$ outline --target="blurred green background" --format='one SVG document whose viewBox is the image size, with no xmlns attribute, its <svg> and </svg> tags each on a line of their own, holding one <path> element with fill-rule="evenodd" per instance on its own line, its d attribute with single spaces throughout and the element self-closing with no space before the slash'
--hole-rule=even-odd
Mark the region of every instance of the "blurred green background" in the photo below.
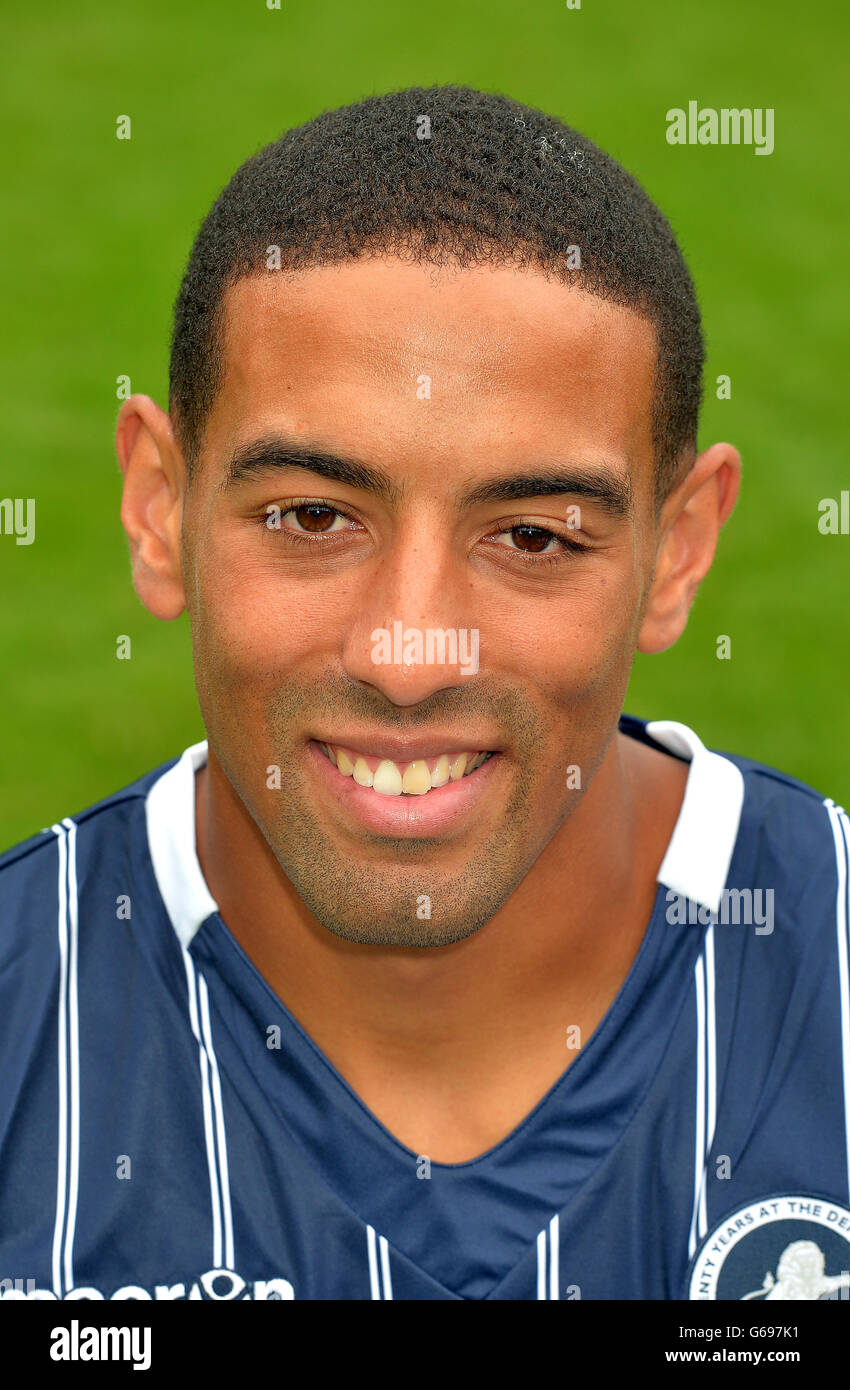
<svg viewBox="0 0 850 1390">
<path fill-rule="evenodd" d="M 506 93 L 568 120 L 608 150 L 639 178 L 673 223 L 697 283 L 710 347 L 701 445 L 730 438 L 745 458 L 744 491 L 680 643 L 662 657 L 638 658 L 626 708 L 637 715 L 686 721 L 711 745 L 772 763 L 841 801 L 850 797 L 850 625 L 847 612 L 850 536 L 819 534 L 818 501 L 850 487 L 846 407 L 847 242 L 846 95 L 848 84 L 845 5 L 831 4 L 592 0 L 571 11 L 562 0 L 438 0 L 402 7 L 397 0 L 286 0 L 274 11 L 261 0 L 79 0 L 72 8 L 51 1 L 4 14 L 2 333 L 5 439 L 0 458 L 0 496 L 36 498 L 36 539 L 29 547 L 0 534 L 0 848 L 124 786 L 204 734 L 194 696 L 188 622 L 159 623 L 134 596 L 119 515 L 120 479 L 113 443 L 118 375 L 165 404 L 171 307 L 194 233 L 211 202 L 240 162 L 292 124 L 362 96 L 409 85 L 457 82 Z M 775 152 L 757 157 L 752 147 L 671 147 L 665 141 L 666 111 L 694 99 L 706 107 L 775 107 Z M 116 116 L 132 116 L 132 140 L 115 139 Z M 716 400 L 715 377 L 731 375 L 732 399 Z M 116 660 L 118 635 L 132 636 L 132 660 Z M 715 658 L 717 635 L 731 636 L 732 660 Z"/>
</svg>

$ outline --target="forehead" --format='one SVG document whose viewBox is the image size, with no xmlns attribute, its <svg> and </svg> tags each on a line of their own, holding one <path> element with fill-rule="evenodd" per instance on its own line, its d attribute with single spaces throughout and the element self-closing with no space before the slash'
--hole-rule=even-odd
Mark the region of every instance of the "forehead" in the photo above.
<svg viewBox="0 0 850 1390">
<path fill-rule="evenodd" d="M 204 453 L 230 451 L 276 429 L 328 447 L 353 446 L 395 466 L 451 456 L 464 468 L 497 450 L 502 460 L 561 450 L 620 462 L 636 485 L 652 466 L 651 413 L 656 341 L 653 325 L 637 314 L 537 272 L 511 267 L 439 268 L 383 256 L 294 272 L 272 271 L 242 279 L 228 290 L 225 302 L 224 376 L 209 422 Z"/>
</svg>

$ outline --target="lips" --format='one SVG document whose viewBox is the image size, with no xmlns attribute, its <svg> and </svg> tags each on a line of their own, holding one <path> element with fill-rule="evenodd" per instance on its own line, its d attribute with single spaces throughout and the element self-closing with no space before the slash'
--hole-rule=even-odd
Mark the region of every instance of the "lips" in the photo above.
<svg viewBox="0 0 850 1390">
<path fill-rule="evenodd" d="M 468 777 L 493 756 L 490 751 L 450 751 L 401 759 L 384 757 L 359 751 L 341 744 L 320 742 L 318 746 L 343 777 L 351 777 L 360 787 L 369 788 L 378 795 L 387 797 L 410 796 L 425 796 L 432 790 Z"/>
<path fill-rule="evenodd" d="M 420 852 L 432 853 L 438 843 L 448 845 L 459 836 L 481 831 L 502 813 L 509 767 L 499 747 L 484 752 L 464 749 L 461 741 L 445 734 L 416 740 L 375 731 L 350 740 L 360 746 L 354 749 L 345 743 L 310 738 L 305 750 L 306 766 L 310 770 L 318 807 L 323 807 L 328 831 L 361 840 L 362 835 L 427 843 Z M 449 778 L 441 785 L 431 784 L 431 789 L 405 792 L 403 784 L 425 786 L 424 776 L 436 772 L 436 783 L 445 771 L 444 757 L 449 763 Z M 354 767 L 362 757 L 364 784 L 356 782 L 353 771 L 347 774 L 338 767 L 341 749 Z M 452 767 L 460 772 L 460 759 L 466 760 L 459 778 L 452 780 Z M 414 766 L 424 762 L 426 770 Z"/>
</svg>

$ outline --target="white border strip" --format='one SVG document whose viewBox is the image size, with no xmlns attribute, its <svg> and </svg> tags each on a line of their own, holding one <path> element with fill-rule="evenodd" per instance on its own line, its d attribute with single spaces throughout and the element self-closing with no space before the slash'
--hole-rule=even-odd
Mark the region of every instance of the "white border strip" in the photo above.
<svg viewBox="0 0 850 1390">
<path fill-rule="evenodd" d="M 64 1249 L 64 1274 L 66 1289 L 74 1288 L 73 1250 L 78 1202 L 80 1142 L 79 1018 L 78 963 L 79 919 L 76 841 L 77 837 L 77 825 L 66 817 L 62 823 L 68 830 L 69 955 L 68 970 L 69 1009 L 68 1014 L 69 1044 L 69 1127 L 70 1149 L 68 1207 Z"/>
<path fill-rule="evenodd" d="M 697 1244 L 707 1233 L 707 1190 L 708 1162 L 715 1135 L 717 1107 L 716 987 L 714 923 L 708 925 L 703 946 L 695 964 L 694 973 L 696 1004 L 697 1042 L 696 1105 L 694 1155 L 694 1200 L 688 1246 L 689 1258 L 693 1257 Z"/>
<path fill-rule="evenodd" d="M 696 1102 L 694 1156 L 694 1197 L 688 1247 L 689 1259 L 694 1255 L 697 1238 L 696 1233 L 703 1171 L 705 1147 L 705 977 L 702 951 L 700 951 L 694 969 L 697 1033 L 696 1059 L 697 1063 L 696 1082 Z"/>
<path fill-rule="evenodd" d="M 76 841 L 77 824 L 66 817 L 62 823 L 50 827 L 58 840 L 58 910 L 57 927 L 60 968 L 58 1011 L 58 1111 L 57 1190 L 52 1257 L 53 1290 L 59 1300 L 74 1287 L 73 1252 L 79 1189 L 79 1142 L 80 1120 L 78 953 L 79 919 Z"/>
<path fill-rule="evenodd" d="M 550 1289 L 549 1296 L 550 1300 L 559 1300 L 559 1217 L 557 1214 L 551 1218 L 549 1229 L 550 1249 Z"/>
<path fill-rule="evenodd" d="M 215 1114 L 215 1129 L 224 1234 L 224 1259 L 226 1268 L 234 1270 L 234 1244 L 229 1172 L 222 1096 L 218 1064 L 212 1040 L 207 986 L 203 974 L 198 974 L 201 1020 L 205 1049 L 209 1061 L 212 1083 L 212 1095 Z"/>
<path fill-rule="evenodd" d="M 388 1240 L 385 1236 L 379 1236 L 380 1258 L 380 1266 L 383 1280 L 384 1294 L 384 1300 L 393 1300 L 393 1295 L 390 1268 Z"/>
<path fill-rule="evenodd" d="M 369 1269 L 371 1299 L 375 1301 L 381 1298 L 378 1279 L 378 1269 L 376 1251 L 376 1234 L 373 1226 L 367 1224 L 367 1249 Z"/>
<path fill-rule="evenodd" d="M 538 1233 L 537 1240 L 537 1300 L 546 1300 L 546 1227 Z"/>
<path fill-rule="evenodd" d="M 213 1246 L 213 1268 L 221 1268 L 223 1259 L 225 1268 L 234 1269 L 234 1245 L 224 1118 L 219 1074 L 211 1037 L 207 989 L 203 976 L 197 973 L 189 952 L 184 948 L 183 956 L 187 982 L 190 1020 L 193 1034 L 198 1045 L 206 1148 L 210 1187 Z M 202 1025 L 199 1020 L 199 996 Z"/>
<path fill-rule="evenodd" d="M 831 824 L 835 845 L 837 875 L 836 922 L 841 1026 L 841 1050 L 845 1123 L 845 1138 L 847 1165 L 848 1199 L 850 1199 L 850 970 L 848 966 L 848 920 L 850 905 L 848 890 L 848 865 L 850 861 L 850 823 L 844 810 L 828 799 L 824 802 Z"/>
<path fill-rule="evenodd" d="M 548 1228 L 544 1227 L 538 1234 L 536 1242 L 537 1256 L 537 1300 L 559 1300 L 559 1274 L 560 1252 L 559 1215 L 555 1214 L 551 1219 Z M 547 1236 L 548 1238 L 548 1255 L 547 1252 Z"/>
<path fill-rule="evenodd" d="M 385 1236 L 376 1237 L 375 1227 L 367 1224 L 367 1249 L 370 1284 L 370 1295 L 372 1300 L 393 1300 L 393 1295 L 388 1242 Z"/>
<path fill-rule="evenodd" d="M 52 829 L 58 838 L 58 943 L 60 966 L 58 1009 L 58 1139 L 56 1208 L 52 1255 L 52 1270 L 53 1290 L 58 1299 L 62 1299 L 61 1253 L 66 1211 L 67 1191 L 68 1130 L 67 1125 L 67 973 L 68 951 L 67 898 L 67 833 L 60 825 L 53 825 Z"/>
<path fill-rule="evenodd" d="M 708 1227 L 707 1218 L 707 1194 L 708 1162 L 715 1135 L 717 1102 L 716 1027 L 715 953 L 714 948 L 714 923 L 707 929 L 705 941 L 706 1029 L 706 1093 L 707 1105 L 704 1158 L 697 1225 L 697 1235 L 701 1240 L 706 1235 Z"/>
</svg>

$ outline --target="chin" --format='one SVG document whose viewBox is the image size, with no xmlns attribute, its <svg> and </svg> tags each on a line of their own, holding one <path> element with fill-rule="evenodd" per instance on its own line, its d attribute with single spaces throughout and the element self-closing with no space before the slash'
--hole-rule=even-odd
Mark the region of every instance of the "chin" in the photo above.
<svg viewBox="0 0 850 1390">
<path fill-rule="evenodd" d="M 495 913 L 512 891 L 513 882 L 500 893 L 494 893 L 491 884 L 486 894 L 478 884 L 464 890 L 455 878 L 451 883 L 426 885 L 419 873 L 407 886 L 396 883 L 391 890 L 386 884 L 382 893 L 359 892 L 349 879 L 347 894 L 329 893 L 326 879 L 321 885 L 290 874 L 296 891 L 323 928 L 340 939 L 359 945 L 428 949 L 457 943 L 475 934 Z"/>
</svg>

